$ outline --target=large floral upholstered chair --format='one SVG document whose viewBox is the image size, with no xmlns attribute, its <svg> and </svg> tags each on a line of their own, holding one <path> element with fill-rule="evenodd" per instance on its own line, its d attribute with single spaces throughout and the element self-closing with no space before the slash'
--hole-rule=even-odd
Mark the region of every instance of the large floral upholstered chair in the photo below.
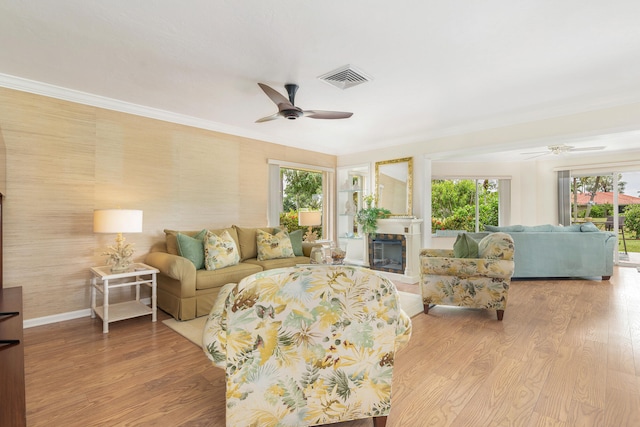
<svg viewBox="0 0 640 427">
<path fill-rule="evenodd" d="M 514 270 L 514 245 L 513 240 L 509 234 L 499 232 L 489 234 L 477 243 L 477 257 L 469 258 L 454 257 L 454 250 L 432 249 L 422 249 L 420 255 L 420 284 L 424 307 L 424 312 L 428 314 L 431 305 L 444 305 L 496 310 L 498 320 L 502 320 L 507 303 L 510 283 Z"/>
<path fill-rule="evenodd" d="M 238 284 L 229 284 L 224 287 L 208 318 L 203 335 L 203 348 L 213 364 L 226 371 L 226 423 L 227 427 L 260 426 L 310 426 L 373 417 L 375 426 L 384 426 L 391 407 L 392 374 L 396 352 L 410 339 L 412 322 L 399 306 L 397 290 L 391 281 L 373 271 L 356 267 L 319 265 L 270 270 L 248 276 Z"/>
</svg>

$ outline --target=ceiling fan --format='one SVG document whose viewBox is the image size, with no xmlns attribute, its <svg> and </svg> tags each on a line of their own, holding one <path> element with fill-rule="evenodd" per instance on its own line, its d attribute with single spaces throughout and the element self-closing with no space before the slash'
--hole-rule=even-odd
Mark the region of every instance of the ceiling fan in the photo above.
<svg viewBox="0 0 640 427">
<path fill-rule="evenodd" d="M 265 93 L 278 107 L 278 112 L 272 115 L 256 120 L 256 123 L 264 122 L 282 118 L 293 120 L 302 117 L 307 117 L 315 119 L 342 119 L 351 117 L 354 113 L 348 112 L 329 111 L 317 110 L 303 110 L 294 104 L 295 95 L 299 86 L 295 84 L 285 84 L 289 99 L 285 97 L 277 91 L 265 84 L 258 83 L 259 86 Z"/>
<path fill-rule="evenodd" d="M 547 146 L 547 151 L 529 152 L 520 154 L 527 155 L 536 155 L 530 158 L 533 158 L 551 154 L 554 155 L 558 155 L 570 152 L 587 151 L 592 151 L 601 150 L 605 148 L 604 146 L 598 146 L 579 148 L 563 144 L 558 145 L 551 145 Z"/>
</svg>

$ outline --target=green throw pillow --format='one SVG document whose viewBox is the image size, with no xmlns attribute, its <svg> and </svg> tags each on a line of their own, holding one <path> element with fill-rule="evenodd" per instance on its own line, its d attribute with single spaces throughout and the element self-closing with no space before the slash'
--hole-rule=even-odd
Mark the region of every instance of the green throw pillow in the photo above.
<svg viewBox="0 0 640 427">
<path fill-rule="evenodd" d="M 299 229 L 289 233 L 291 243 L 294 253 L 294 255 L 299 256 L 304 256 L 302 243 L 303 241 L 303 229 Z"/>
<path fill-rule="evenodd" d="M 478 242 L 472 238 L 468 233 L 462 233 L 458 235 L 456 240 L 453 246 L 454 256 L 457 258 L 478 258 Z"/>
<path fill-rule="evenodd" d="M 180 233 L 176 235 L 178 251 L 179 255 L 188 259 L 192 262 L 197 270 L 204 268 L 204 262 L 205 258 L 204 253 L 204 245 L 203 241 L 207 230 L 203 229 L 197 235 L 193 237 Z"/>
</svg>

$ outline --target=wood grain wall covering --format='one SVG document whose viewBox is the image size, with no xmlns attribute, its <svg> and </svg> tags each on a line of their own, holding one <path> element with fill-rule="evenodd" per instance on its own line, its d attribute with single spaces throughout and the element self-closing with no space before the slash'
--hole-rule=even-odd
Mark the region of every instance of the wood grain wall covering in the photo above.
<svg viewBox="0 0 640 427">
<path fill-rule="evenodd" d="M 92 234 L 92 214 L 94 209 L 119 207 L 144 210 L 143 233 L 125 235 L 126 240 L 136 245 L 136 260 L 142 260 L 153 243 L 164 238 L 163 228 L 190 229 L 222 227 L 234 224 L 262 226 L 266 224 L 268 158 L 291 162 L 312 163 L 326 167 L 336 167 L 336 157 L 332 156 L 101 109 L 7 89 L 0 87 L 0 127 L 7 150 L 7 196 L 5 202 L 5 287 L 23 286 L 25 320 L 87 309 L 89 305 L 89 266 L 105 264 L 102 253 L 116 236 Z M 116 301 L 130 296 L 127 289 Z"/>
</svg>

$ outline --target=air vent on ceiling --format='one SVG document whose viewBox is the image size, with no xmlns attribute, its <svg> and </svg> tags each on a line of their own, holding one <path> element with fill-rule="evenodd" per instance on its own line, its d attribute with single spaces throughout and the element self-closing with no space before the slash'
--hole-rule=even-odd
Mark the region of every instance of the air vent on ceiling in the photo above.
<svg viewBox="0 0 640 427">
<path fill-rule="evenodd" d="M 350 65 L 346 65 L 342 67 L 320 76 L 318 78 L 325 82 L 341 89 L 349 88 L 372 80 L 372 78 L 356 68 Z"/>
</svg>

